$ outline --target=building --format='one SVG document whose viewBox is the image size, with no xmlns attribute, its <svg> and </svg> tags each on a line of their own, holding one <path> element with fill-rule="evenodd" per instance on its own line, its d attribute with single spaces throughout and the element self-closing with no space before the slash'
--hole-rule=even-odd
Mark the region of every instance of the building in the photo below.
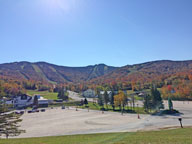
<svg viewBox="0 0 192 144">
<path fill-rule="evenodd" d="M 89 90 L 84 91 L 82 94 L 83 97 L 90 98 L 95 98 L 95 91 L 91 89 L 87 89 Z"/>
<path fill-rule="evenodd" d="M 22 95 L 13 97 L 13 98 L 7 101 L 6 100 L 6 104 L 11 104 L 14 106 L 12 107 L 19 108 L 24 108 L 30 106 L 31 103 L 32 105 L 31 100 L 32 102 L 32 97 L 25 94 Z"/>
<path fill-rule="evenodd" d="M 32 96 L 32 97 L 25 94 L 22 95 L 13 97 L 12 99 L 6 101 L 6 105 L 7 104 L 13 105 L 14 108 L 19 108 L 19 109 L 28 107 L 32 106 L 34 102 L 34 97 L 36 96 Z M 38 95 L 37 94 L 38 102 L 39 107 L 48 107 L 48 100 L 43 98 L 42 96 Z"/>
<path fill-rule="evenodd" d="M 110 99 L 112 96 L 112 91 L 107 91 L 107 93 Z M 105 91 L 100 91 L 100 94 L 103 95 L 104 95 Z"/>
<path fill-rule="evenodd" d="M 41 96 L 39 95 L 37 95 L 38 101 L 38 106 L 41 107 L 48 107 L 48 105 L 49 101 Z M 35 95 L 34 97 L 33 95 L 33 101 L 34 99 Z"/>
</svg>

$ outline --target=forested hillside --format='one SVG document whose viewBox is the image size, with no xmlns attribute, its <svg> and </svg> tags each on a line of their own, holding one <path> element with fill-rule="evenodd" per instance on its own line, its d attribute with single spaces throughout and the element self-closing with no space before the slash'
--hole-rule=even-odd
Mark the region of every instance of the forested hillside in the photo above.
<svg viewBox="0 0 192 144">
<path fill-rule="evenodd" d="M 181 74 L 186 73 L 191 74 L 192 70 L 192 61 L 156 61 L 152 62 L 149 62 L 141 64 L 133 65 L 128 65 L 115 70 L 110 73 L 100 77 L 96 79 L 91 80 L 91 82 L 98 83 L 102 83 L 121 82 L 138 82 L 143 83 L 147 81 L 150 82 L 155 81 L 159 83 L 161 81 L 167 80 L 167 83 L 169 83 L 169 80 L 170 76 L 177 74 Z"/>
<path fill-rule="evenodd" d="M 47 82 L 52 83 L 68 83 L 66 82 L 77 83 L 87 81 L 98 77 L 108 73 L 117 68 L 113 67 L 112 67 L 102 64 L 92 66 L 82 67 L 71 67 L 59 66 L 43 62 L 32 63 L 26 62 L 16 62 L 14 63 L 1 64 L 0 67 L 0 76 L 8 77 L 10 78 L 24 80 L 30 80 Z"/>
<path fill-rule="evenodd" d="M 172 97 L 176 99 L 192 99 L 192 61 L 170 61 L 166 60 L 164 61 L 158 61 L 143 63 L 144 64 L 129 65 L 122 67 L 113 67 L 102 64 L 92 66 L 82 67 L 71 67 L 59 66 L 43 62 L 32 63 L 26 62 L 19 62 L 4 64 L 0 64 L 0 77 L 1 81 L 0 83 L 5 89 L 10 94 L 22 92 L 26 89 L 46 90 L 53 91 L 55 88 L 63 86 L 71 90 L 79 92 L 85 90 L 89 88 L 96 89 L 97 87 L 101 87 L 105 89 L 116 90 L 131 90 L 136 91 L 150 88 L 152 84 L 161 89 L 164 98 Z"/>
</svg>

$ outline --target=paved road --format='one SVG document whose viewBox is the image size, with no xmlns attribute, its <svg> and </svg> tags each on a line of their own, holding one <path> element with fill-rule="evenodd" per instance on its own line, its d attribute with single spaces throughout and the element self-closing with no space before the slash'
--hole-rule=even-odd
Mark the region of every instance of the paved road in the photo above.
<svg viewBox="0 0 192 144">
<path fill-rule="evenodd" d="M 103 114 L 99 111 L 90 110 L 89 112 L 85 109 L 80 109 L 77 111 L 73 108 L 63 110 L 60 108 L 56 108 L 54 109 L 47 109 L 46 113 L 40 112 L 41 113 L 24 114 L 22 117 L 23 121 L 21 124 L 21 128 L 25 129 L 26 133 L 20 135 L 19 137 L 31 137 L 54 136 L 64 135 L 83 134 L 97 133 L 116 132 L 129 132 L 147 130 L 154 130 L 167 127 L 174 127 L 179 126 L 178 118 L 181 116 L 161 116 L 141 115 L 141 119 L 138 119 L 136 114 L 126 114 L 122 116 L 120 113 L 106 112 Z M 184 126 L 192 126 L 192 102 L 188 103 L 178 102 L 173 102 L 175 108 L 181 111 L 185 115 L 182 115 L 183 121 Z"/>
<path fill-rule="evenodd" d="M 69 95 L 69 97 L 76 101 L 80 101 L 85 98 L 82 97 L 77 93 L 70 91 L 68 91 Z"/>
<path fill-rule="evenodd" d="M 83 98 L 83 100 L 85 99 L 78 94 L 78 93 L 70 91 L 68 91 L 69 93 L 69 97 L 76 101 L 81 101 Z M 87 100 L 92 102 L 93 100 L 93 98 L 87 98 Z"/>
</svg>

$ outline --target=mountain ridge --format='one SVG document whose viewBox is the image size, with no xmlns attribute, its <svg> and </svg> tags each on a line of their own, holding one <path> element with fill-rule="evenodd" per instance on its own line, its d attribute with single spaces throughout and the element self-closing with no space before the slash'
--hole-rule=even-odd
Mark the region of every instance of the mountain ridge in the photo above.
<svg viewBox="0 0 192 144">
<path fill-rule="evenodd" d="M 43 81 L 60 83 L 71 82 L 80 82 L 89 80 L 105 74 L 115 69 L 117 67 L 108 66 L 104 64 L 99 64 L 91 66 L 81 67 L 76 67 L 60 66 L 53 64 L 52 64 L 45 62 L 36 62 L 34 63 L 23 61 L 21 62 L 17 62 L 0 64 L 0 76 L 5 76 L 13 78 L 24 79 L 31 80 L 31 79 L 39 81 Z"/>
<path fill-rule="evenodd" d="M 92 81 L 90 82 L 97 83 L 103 81 L 111 82 L 109 80 L 115 80 L 119 81 L 128 80 L 132 81 L 132 77 L 138 76 L 149 77 L 165 74 L 173 74 L 179 72 L 188 71 L 192 71 L 192 60 L 179 61 L 165 60 L 158 60 L 156 61 L 152 61 L 139 64 L 129 65 L 124 66 L 120 67 L 116 67 L 110 66 L 103 64 L 90 65 L 82 67 L 74 67 L 57 65 L 45 62 L 29 62 L 25 61 L 9 63 L 0 64 L 0 76 L 5 76 L 11 78 L 21 79 L 28 80 L 42 81 L 50 83 L 82 83 Z"/>
</svg>

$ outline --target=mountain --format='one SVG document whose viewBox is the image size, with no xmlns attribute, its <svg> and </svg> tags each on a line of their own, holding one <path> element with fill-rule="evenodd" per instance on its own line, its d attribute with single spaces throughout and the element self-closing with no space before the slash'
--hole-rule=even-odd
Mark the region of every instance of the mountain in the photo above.
<svg viewBox="0 0 192 144">
<path fill-rule="evenodd" d="M 104 64 L 100 64 L 92 66 L 82 67 L 70 67 L 60 66 L 43 62 L 32 63 L 28 62 L 13 62 L 15 63 L 10 63 L 0 64 L 0 76 L 9 77 L 9 78 L 31 80 L 48 82 L 53 83 L 62 83 L 69 82 L 76 83 L 83 82 L 99 77 L 108 73 L 118 68 L 114 67 L 108 66 Z"/>
<path fill-rule="evenodd" d="M 163 60 L 161 61 L 156 61 L 139 64 L 133 65 L 128 65 L 115 70 L 115 71 L 111 72 L 113 73 L 108 74 L 109 76 L 115 74 L 115 73 L 119 74 L 126 75 L 133 73 L 140 72 L 151 74 L 172 74 L 176 72 L 186 71 L 187 70 L 191 70 L 192 68 L 192 61 L 177 61 Z"/>
<path fill-rule="evenodd" d="M 116 69 L 113 71 L 103 76 L 91 80 L 91 83 L 99 84 L 115 82 L 130 82 L 132 81 L 146 83 L 144 82 L 162 79 L 167 79 L 170 77 L 169 76 L 182 73 L 186 73 L 192 72 L 192 61 L 174 61 L 166 60 L 162 60 L 160 61 L 155 61 L 143 63 L 141 64 L 129 65 Z"/>
<path fill-rule="evenodd" d="M 91 66 L 81 67 L 72 67 L 60 66 L 43 62 L 32 63 L 28 62 L 16 62 L 12 63 L 0 64 L 0 86 L 4 89 L 4 93 L 8 95 L 8 96 L 21 94 L 20 93 L 25 91 L 25 89 L 37 89 L 40 91 L 49 90 L 58 90 L 58 87 L 55 89 L 52 84 L 62 84 L 68 89 L 72 91 L 81 92 L 89 88 L 96 89 L 107 88 L 115 91 L 122 90 L 129 90 L 138 91 L 151 88 L 151 84 L 153 84 L 159 88 L 160 88 L 164 99 L 169 98 L 171 92 L 171 98 L 177 100 L 192 100 L 192 61 L 177 61 L 163 60 L 161 61 L 156 61 L 133 65 L 129 65 L 121 67 L 114 67 L 108 66 L 104 64 L 100 64 Z"/>
<path fill-rule="evenodd" d="M 133 65 L 129 65 L 122 67 L 116 67 L 108 66 L 104 64 L 100 64 L 91 66 L 81 67 L 72 67 L 60 66 L 43 62 L 32 63 L 28 62 L 16 62 L 12 63 L 0 64 L 0 76 L 8 77 L 11 78 L 41 81 L 52 83 L 64 83 L 68 82 L 75 83 L 87 82 L 94 83 L 109 83 L 112 81 L 121 82 L 126 81 L 130 81 L 135 80 L 133 81 L 152 79 L 152 80 L 163 75 L 170 75 L 182 72 L 190 72 L 192 69 L 192 61 L 177 61 L 164 60 L 160 61 L 156 61 L 139 64 Z"/>
</svg>

